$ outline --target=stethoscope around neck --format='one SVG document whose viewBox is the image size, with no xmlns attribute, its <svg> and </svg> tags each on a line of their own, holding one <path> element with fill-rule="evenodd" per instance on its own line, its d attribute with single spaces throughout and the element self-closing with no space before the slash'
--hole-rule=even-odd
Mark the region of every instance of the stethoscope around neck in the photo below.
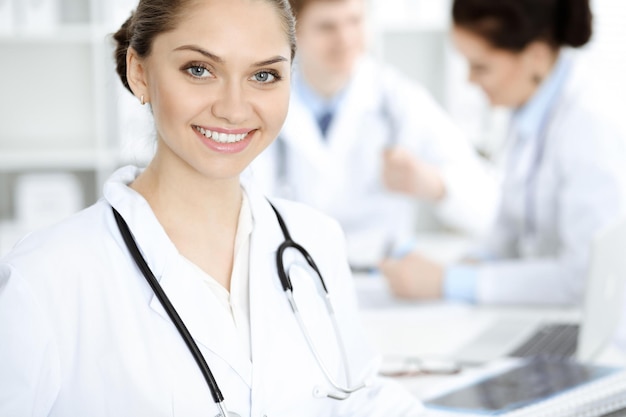
<svg viewBox="0 0 626 417">
<path fill-rule="evenodd" d="M 327 397 L 338 400 L 345 400 L 353 393 L 368 386 L 367 380 L 352 386 L 344 386 L 336 382 L 325 365 L 302 319 L 293 295 L 293 287 L 289 274 L 285 269 L 283 258 L 287 249 L 293 249 L 301 254 L 320 280 L 326 307 L 331 320 L 340 352 L 347 384 L 350 385 L 350 380 L 346 349 L 336 319 L 334 311 L 325 282 L 318 268 L 310 254 L 299 244 L 293 241 L 282 217 L 274 206 L 269 203 L 275 214 L 285 239 L 277 249 L 276 260 L 278 275 L 290 306 L 309 347 L 319 367 L 327 381 L 336 392 L 330 392 L 317 385 L 314 389 L 313 396 L 318 397 Z M 215 417 L 241 417 L 237 414 L 228 411 L 224 403 L 224 397 L 208 365 L 193 338 L 146 262 L 138 247 L 126 222 L 116 209 L 112 207 L 113 214 L 124 241 L 134 261 L 147 281 L 183 339 L 199 368 L 210 390 L 213 400 L 220 411 Z"/>
<path fill-rule="evenodd" d="M 522 241 L 527 242 L 530 246 L 537 232 L 538 225 L 535 213 L 539 172 L 542 167 L 548 140 L 548 134 L 551 124 L 560 105 L 561 91 L 563 86 L 562 84 L 553 92 L 546 109 L 540 120 L 536 140 L 536 148 L 529 167 L 527 176 L 524 181 L 524 222 L 522 232 Z M 567 65 L 564 70 L 563 78 L 567 78 L 570 71 L 570 65 Z"/>
</svg>

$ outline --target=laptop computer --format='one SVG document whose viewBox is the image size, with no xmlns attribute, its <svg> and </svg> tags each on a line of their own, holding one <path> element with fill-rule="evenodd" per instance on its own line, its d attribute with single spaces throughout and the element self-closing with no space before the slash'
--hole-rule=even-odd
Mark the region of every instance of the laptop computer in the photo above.
<svg viewBox="0 0 626 417">
<path fill-rule="evenodd" d="M 572 357 L 583 362 L 592 361 L 612 338 L 621 314 L 626 278 L 626 217 L 597 234 L 592 243 L 581 323 L 555 323 L 538 320 L 520 319 L 499 319 L 464 346 L 452 353 L 451 358 L 463 364 L 481 364 L 500 357 L 524 357 L 541 356 Z"/>
</svg>

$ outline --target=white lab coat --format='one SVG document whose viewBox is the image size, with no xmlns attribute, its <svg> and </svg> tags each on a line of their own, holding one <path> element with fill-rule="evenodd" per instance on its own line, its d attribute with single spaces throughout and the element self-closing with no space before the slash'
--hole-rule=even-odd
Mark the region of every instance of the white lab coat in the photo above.
<svg viewBox="0 0 626 417">
<path fill-rule="evenodd" d="M 477 298 L 481 303 L 534 304 L 581 304 L 585 287 L 591 242 L 594 235 L 626 211 L 626 103 L 611 90 L 611 86 L 602 84 L 588 63 L 569 50 L 565 57 L 572 60 L 572 67 L 554 107 L 552 116 L 548 122 L 543 159 L 536 174 L 536 183 L 534 203 L 531 208 L 536 224 L 534 233 L 527 233 L 526 190 L 526 175 L 518 175 L 515 164 L 504 163 L 505 171 L 501 209 L 492 232 L 479 252 L 492 254 L 497 259 L 479 266 Z"/>
<path fill-rule="evenodd" d="M 250 313 L 252 362 L 239 344 L 241 339 L 225 322 L 232 319 L 203 282 L 186 273 L 191 266 L 182 259 L 143 198 L 124 185 L 134 178 L 138 170 L 130 166 L 119 171 L 106 185 L 104 199 L 57 226 L 25 238 L 0 264 L 0 415 L 9 417 L 28 416 L 213 416 L 218 413 L 201 374 L 178 333 L 130 257 L 113 218 L 110 204 L 125 218 L 150 267 L 188 327 L 217 380 L 229 409 L 243 416 L 412 416 L 420 413 L 421 404 L 391 381 L 375 378 L 372 388 L 361 391 L 346 401 L 313 398 L 314 386 L 328 387 L 291 313 L 276 273 L 275 253 L 283 238 L 275 216 L 264 197 L 247 188 L 254 222 L 250 252 Z M 275 201 L 293 237 L 309 250 L 326 278 L 349 353 L 350 369 L 355 380 L 372 373 L 376 363 L 358 323 L 356 304 L 339 227 L 334 222 L 299 204 Z M 308 313 L 311 332 L 332 373 L 341 380 L 341 368 L 329 321 L 310 277 L 302 279 L 301 268 L 293 273 L 294 291 L 306 318 Z"/>
<path fill-rule="evenodd" d="M 498 197 L 498 183 L 485 168 L 465 137 L 428 93 L 425 89 L 393 70 L 364 57 L 359 63 L 331 124 L 326 139 L 322 137 L 314 116 L 297 95 L 292 93 L 287 119 L 278 140 L 252 164 L 252 175 L 270 195 L 285 196 L 315 207 L 337 219 L 346 233 L 350 258 L 359 257 L 353 252 L 360 240 L 372 240 L 374 245 L 383 246 L 387 243 L 399 243 L 415 233 L 417 216 L 416 199 L 387 191 L 383 184 L 381 172 L 383 150 L 394 142 L 410 151 L 418 158 L 441 168 L 447 191 L 446 199 L 435 206 L 435 211 L 439 219 L 449 227 L 476 234 L 486 232 L 495 216 Z M 375 251 L 373 262 L 378 260 L 382 254 Z"/>
</svg>

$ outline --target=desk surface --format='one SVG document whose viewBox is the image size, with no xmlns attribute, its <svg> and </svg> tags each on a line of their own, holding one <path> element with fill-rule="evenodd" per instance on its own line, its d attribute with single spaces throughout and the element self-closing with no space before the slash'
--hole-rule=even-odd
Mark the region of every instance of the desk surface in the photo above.
<svg viewBox="0 0 626 417">
<path fill-rule="evenodd" d="M 475 337 L 498 318 L 538 318 L 552 320 L 578 321 L 580 314 L 575 309 L 561 308 L 486 307 L 463 304 L 440 302 L 411 302 L 396 300 L 390 293 L 384 279 L 374 275 L 354 277 L 363 322 L 374 345 L 384 357 L 416 357 L 422 359 L 432 359 L 445 358 Z M 453 387 L 512 365 L 516 361 L 511 359 L 502 359 L 479 367 L 464 368 L 460 374 L 452 376 L 437 376 L 433 375 L 397 378 L 412 392 L 420 398 L 424 399 L 438 394 Z M 626 366 L 626 354 L 611 345 L 598 359 L 598 363 Z"/>
</svg>

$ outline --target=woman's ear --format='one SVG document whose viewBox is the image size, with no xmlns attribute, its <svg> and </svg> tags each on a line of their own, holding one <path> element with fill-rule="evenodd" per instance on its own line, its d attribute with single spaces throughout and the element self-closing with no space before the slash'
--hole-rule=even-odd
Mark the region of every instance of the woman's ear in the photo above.
<svg viewBox="0 0 626 417">
<path fill-rule="evenodd" d="M 145 64 L 145 60 L 138 56 L 137 52 L 131 47 L 129 47 L 127 53 L 126 59 L 127 69 L 127 80 L 130 87 L 136 97 L 140 98 L 142 104 L 149 101 L 147 76 Z"/>
<path fill-rule="evenodd" d="M 524 57 L 524 64 L 531 75 L 534 82 L 538 84 L 545 79 L 550 72 L 555 62 L 557 53 L 555 51 L 548 43 L 540 41 L 535 41 L 526 46 L 522 53 Z"/>
</svg>

